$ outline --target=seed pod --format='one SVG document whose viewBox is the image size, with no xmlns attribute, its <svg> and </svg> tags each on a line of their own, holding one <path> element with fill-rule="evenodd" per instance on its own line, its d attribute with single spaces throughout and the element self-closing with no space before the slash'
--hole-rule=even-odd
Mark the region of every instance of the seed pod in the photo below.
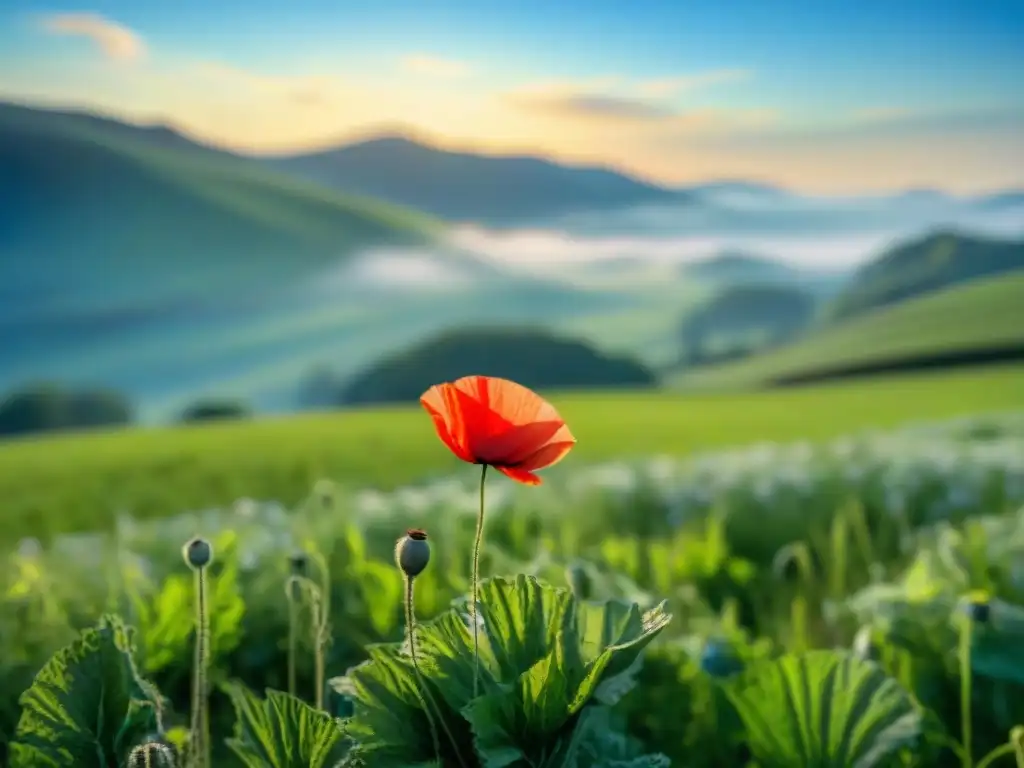
<svg viewBox="0 0 1024 768">
<path fill-rule="evenodd" d="M 977 595 L 972 595 L 962 604 L 962 609 L 966 616 L 973 622 L 980 624 L 988 623 L 991 617 L 991 604 L 985 596 Z"/>
<path fill-rule="evenodd" d="M 407 577 L 413 578 L 423 572 L 429 563 L 430 555 L 430 548 L 425 531 L 418 529 L 410 529 L 405 536 L 399 539 L 396 544 L 395 555 L 397 565 Z"/>
<path fill-rule="evenodd" d="M 298 551 L 289 556 L 289 564 L 292 575 L 299 576 L 307 576 L 309 559 L 308 555 L 302 551 Z"/>
<path fill-rule="evenodd" d="M 173 750 L 165 744 L 155 741 L 151 741 L 135 747 L 130 753 L 127 768 L 176 768 L 176 762 Z"/>
<path fill-rule="evenodd" d="M 213 560 L 213 552 L 212 545 L 206 540 L 199 537 L 195 537 L 186 543 L 183 548 L 183 556 L 186 563 L 190 568 L 197 569 L 202 569 L 208 566 Z"/>
<path fill-rule="evenodd" d="M 591 581 L 588 573 L 584 565 L 577 561 L 566 567 L 565 574 L 566 580 L 574 596 L 578 600 L 585 600 L 589 599 L 591 592 Z"/>
</svg>

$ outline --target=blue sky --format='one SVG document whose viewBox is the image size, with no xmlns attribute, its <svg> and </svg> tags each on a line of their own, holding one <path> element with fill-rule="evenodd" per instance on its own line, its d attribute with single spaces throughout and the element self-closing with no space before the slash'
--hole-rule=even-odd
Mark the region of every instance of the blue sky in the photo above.
<svg viewBox="0 0 1024 768">
<path fill-rule="evenodd" d="M 974 0 L 815 2 L 744 0 L 736 2 L 581 0 L 497 2 L 383 0 L 362 4 L 322 0 L 219 0 L 93 0 L 83 7 L 42 6 L 34 0 L 6 0 L 0 10 L 0 97 L 82 105 L 134 119 L 166 121 L 197 137 L 251 151 L 277 151 L 328 144 L 381 130 L 408 130 L 440 144 L 494 151 L 532 151 L 570 161 L 599 161 L 664 181 L 741 177 L 839 192 L 927 185 L 967 191 L 1024 184 L 1024 2 Z"/>
</svg>

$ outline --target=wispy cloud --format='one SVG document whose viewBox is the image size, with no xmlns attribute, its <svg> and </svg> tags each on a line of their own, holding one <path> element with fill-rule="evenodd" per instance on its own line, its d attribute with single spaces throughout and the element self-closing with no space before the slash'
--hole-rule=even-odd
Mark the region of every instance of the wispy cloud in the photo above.
<svg viewBox="0 0 1024 768">
<path fill-rule="evenodd" d="M 682 120 L 690 125 L 698 111 L 705 114 L 706 110 L 680 109 L 675 101 L 680 95 L 698 89 L 745 79 L 752 75 L 748 70 L 719 70 L 648 80 L 630 80 L 619 77 L 608 77 L 576 82 L 568 81 L 539 83 L 522 87 L 505 95 L 509 102 L 520 108 L 569 119 L 597 121 L 627 121 L 652 123 Z"/>
<path fill-rule="evenodd" d="M 592 119 L 600 121 L 639 121 L 646 122 L 667 120 L 675 116 L 674 111 L 666 106 L 646 100 L 610 95 L 579 93 L 524 93 L 515 94 L 511 98 L 513 103 L 528 109 L 547 113 L 553 116 L 580 119 Z"/>
<path fill-rule="evenodd" d="M 753 77 L 753 71 L 742 69 L 722 69 L 698 73 L 656 79 L 644 81 L 637 84 L 637 91 L 640 96 L 650 98 L 660 98 L 669 97 L 701 88 L 723 84 L 743 81 Z"/>
<path fill-rule="evenodd" d="M 134 61 L 144 56 L 146 50 L 142 39 L 131 29 L 98 15 L 87 13 L 71 13 L 44 16 L 40 21 L 43 29 L 50 34 L 54 35 L 84 37 L 92 41 L 107 58 L 119 61 Z"/>
<path fill-rule="evenodd" d="M 468 76 L 471 71 L 467 63 L 426 54 L 413 54 L 402 58 L 398 61 L 402 69 L 413 74 L 442 79 L 454 79 Z"/>
</svg>

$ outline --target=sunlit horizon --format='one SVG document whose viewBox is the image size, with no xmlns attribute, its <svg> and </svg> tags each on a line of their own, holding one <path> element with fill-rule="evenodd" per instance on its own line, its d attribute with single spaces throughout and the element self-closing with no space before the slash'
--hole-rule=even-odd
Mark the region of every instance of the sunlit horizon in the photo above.
<svg viewBox="0 0 1024 768">
<path fill-rule="evenodd" d="M 725 13 L 708 4 L 669 8 L 651 0 L 633 7 L 571 1 L 554 13 L 532 0 L 497 13 L 449 0 L 429 10 L 398 0 L 359 10 L 316 2 L 295 8 L 259 2 L 211 8 L 189 0 L 164 11 L 157 4 L 101 0 L 76 13 L 42 13 L 28 0 L 11 0 L 0 12 L 0 100 L 88 109 L 123 121 L 164 124 L 199 142 L 247 154 L 289 154 L 330 148 L 375 136 L 400 134 L 441 149 L 485 154 L 538 156 L 563 164 L 603 166 L 669 187 L 729 179 L 768 184 L 811 194 L 861 194 L 925 188 L 967 195 L 1024 186 L 1024 100 L 1017 77 L 1024 68 L 1024 16 L 1011 9 L 965 8 L 951 1 L 860 4 L 855 13 L 792 0 L 771 11 L 749 2 L 742 13 Z"/>
</svg>

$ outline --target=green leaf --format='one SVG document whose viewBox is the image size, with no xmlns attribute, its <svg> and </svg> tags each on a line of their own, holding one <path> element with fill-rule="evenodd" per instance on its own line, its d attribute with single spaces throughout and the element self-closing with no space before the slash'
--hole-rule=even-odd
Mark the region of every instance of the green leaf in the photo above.
<svg viewBox="0 0 1024 768">
<path fill-rule="evenodd" d="M 444 704 L 445 698 L 438 692 L 439 684 L 436 679 L 427 692 L 433 694 L 428 716 L 427 698 L 420 687 L 410 659 L 399 644 L 382 644 L 368 647 L 369 660 L 351 669 L 346 676 L 332 679 L 329 684 L 334 691 L 351 699 L 354 706 L 354 713 L 347 725 L 348 735 L 358 744 L 353 753 L 367 764 L 384 768 L 405 768 L 412 765 L 426 765 L 437 758 L 434 739 L 435 734 L 443 756 L 447 756 L 456 765 L 455 752 L 470 754 L 472 744 L 467 725 L 456 712 Z M 456 741 L 454 746 L 439 722 L 442 718 Z"/>
<path fill-rule="evenodd" d="M 535 768 L 570 766 L 582 735 L 577 726 L 589 717 L 586 704 L 617 700 L 632 685 L 642 649 L 670 620 L 662 606 L 644 615 L 635 605 L 619 602 L 579 605 L 568 590 L 553 587 L 521 574 L 513 579 L 493 578 L 480 585 L 480 687 L 475 698 L 473 639 L 462 604 L 416 630 L 420 682 L 407 650 L 398 644 L 372 647 L 370 661 L 351 670 L 346 677 L 332 681 L 333 689 L 352 700 L 355 711 L 348 730 L 358 746 L 355 753 L 371 765 L 394 768 L 436 758 L 435 739 L 444 765 L 471 764 L 474 754 L 487 768 L 501 768 L 525 761 Z"/>
<path fill-rule="evenodd" d="M 484 624 L 481 635 L 486 634 L 494 667 L 493 675 L 500 682 L 511 682 L 548 654 L 561 634 L 574 631 L 572 626 L 575 616 L 571 608 L 575 602 L 570 591 L 551 587 L 530 576 L 518 574 L 513 581 L 498 577 L 483 582 L 480 586 L 480 614 Z"/>
<path fill-rule="evenodd" d="M 910 695 L 877 665 L 844 653 L 828 651 L 815 651 L 799 656 L 790 655 L 754 664 L 726 685 L 725 689 L 744 724 L 750 749 L 763 768 L 788 768 L 797 764 L 810 768 L 871 768 L 896 751 L 914 741 L 921 733 L 921 715 Z"/>
<path fill-rule="evenodd" d="M 160 709 L 163 703 L 157 690 L 139 676 L 133 660 L 134 634 L 116 616 L 104 616 L 96 627 L 85 631 L 69 646 L 56 653 L 38 673 L 32 685 L 20 698 L 22 713 L 11 748 L 11 767 L 19 768 L 108 768 L 122 764 L 133 747 L 158 730 Z"/>
<path fill-rule="evenodd" d="M 523 758 L 537 766 L 559 752 L 551 744 L 574 745 L 579 732 L 578 715 L 589 702 L 613 704 L 632 688 L 642 650 L 670 621 L 663 604 L 643 615 L 636 605 L 615 601 L 579 605 L 569 593 L 543 585 L 528 577 L 520 576 L 513 582 L 496 578 L 487 583 L 487 607 L 498 606 L 502 611 L 481 609 L 485 618 L 500 615 L 502 628 L 516 636 L 513 641 L 489 631 L 489 644 L 496 658 L 515 659 L 522 664 L 533 657 L 535 647 L 548 647 L 548 653 L 519 675 L 513 685 L 503 685 L 468 705 L 462 712 L 472 725 L 477 750 L 485 764 L 500 768 Z M 546 628 L 538 626 L 542 620 L 548 622 Z"/>
<path fill-rule="evenodd" d="M 576 712 L 592 698 L 604 704 L 614 705 L 634 687 L 636 674 L 639 670 L 643 650 L 670 623 L 671 615 L 667 613 L 663 602 L 648 612 L 641 614 L 638 606 L 617 601 L 610 601 L 604 604 L 583 604 L 578 611 L 578 625 L 580 629 L 580 642 L 583 659 L 587 665 L 585 678 L 578 687 L 571 711 Z"/>
<path fill-rule="evenodd" d="M 227 743 L 247 768 L 333 768 L 341 762 L 348 751 L 342 721 L 311 707 L 295 697 L 278 691 L 267 690 L 264 701 L 240 684 L 232 683 L 224 687 L 233 702 L 237 717 L 235 735 Z"/>
</svg>

